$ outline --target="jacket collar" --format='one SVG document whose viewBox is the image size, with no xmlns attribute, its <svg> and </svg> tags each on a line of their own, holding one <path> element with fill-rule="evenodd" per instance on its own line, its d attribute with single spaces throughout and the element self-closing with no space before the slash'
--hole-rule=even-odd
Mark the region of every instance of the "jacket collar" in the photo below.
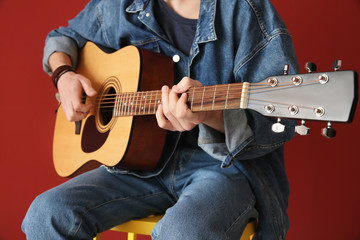
<svg viewBox="0 0 360 240">
<path fill-rule="evenodd" d="M 197 33 L 196 32 L 195 41 L 197 43 L 203 43 L 211 41 L 215 41 L 217 38 L 215 28 L 215 22 L 216 4 L 217 0 L 202 0 L 201 2 Z M 130 13 L 135 13 L 140 12 L 145 10 L 150 0 L 134 0 L 130 6 L 125 10 Z"/>
</svg>

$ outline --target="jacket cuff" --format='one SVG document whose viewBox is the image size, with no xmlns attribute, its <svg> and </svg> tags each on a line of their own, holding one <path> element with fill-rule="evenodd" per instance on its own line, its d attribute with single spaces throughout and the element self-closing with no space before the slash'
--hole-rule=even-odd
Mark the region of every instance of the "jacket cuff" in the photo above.
<svg viewBox="0 0 360 240">
<path fill-rule="evenodd" d="M 72 39 L 68 37 L 63 36 L 60 36 L 56 37 L 51 37 L 47 38 L 44 50 L 43 61 L 43 67 L 44 71 L 50 75 L 52 74 L 50 66 L 48 61 L 51 54 L 55 52 L 62 52 L 66 54 L 70 57 L 72 64 L 72 65 L 76 70 L 76 68 L 78 61 L 78 47 L 75 41 Z"/>
<path fill-rule="evenodd" d="M 227 110 L 223 111 L 224 124 L 225 130 L 225 134 L 221 133 L 214 129 L 204 124 L 199 124 L 199 135 L 198 144 L 202 149 L 213 157 L 224 162 L 224 165 L 229 165 L 233 157 L 231 156 L 236 156 L 253 138 L 253 133 L 250 127 L 247 122 L 247 117 L 245 111 L 241 109 L 235 110 Z"/>
</svg>

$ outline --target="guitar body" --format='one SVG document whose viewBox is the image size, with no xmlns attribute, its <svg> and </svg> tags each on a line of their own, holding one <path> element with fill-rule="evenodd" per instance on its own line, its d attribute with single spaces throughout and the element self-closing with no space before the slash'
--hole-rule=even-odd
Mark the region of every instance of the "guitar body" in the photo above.
<svg viewBox="0 0 360 240">
<path fill-rule="evenodd" d="M 167 158 L 173 151 L 176 144 L 171 144 L 178 140 L 179 135 L 168 135 L 166 131 L 159 128 L 154 115 L 161 100 L 161 86 L 166 85 L 173 85 L 174 69 L 173 63 L 169 57 L 159 54 L 129 46 L 110 54 L 105 53 L 92 43 L 88 42 L 81 51 L 77 72 L 88 78 L 98 93 L 96 97 L 86 98 L 86 103 L 92 103 L 95 107 L 82 122 L 69 122 L 60 106 L 57 115 L 54 137 L 53 154 L 55 169 L 59 175 L 65 177 L 89 170 L 101 164 L 139 171 L 146 170 L 153 170 L 161 158 Z M 271 76 L 254 84 L 248 82 L 196 87 L 190 87 L 187 92 L 187 105 L 192 112 L 237 109 L 253 109 L 264 116 L 278 118 L 278 122 L 271 127 L 274 133 L 284 132 L 285 126 L 280 123 L 280 118 L 289 118 L 301 120 L 301 124 L 294 129 L 300 135 L 309 135 L 309 128 L 305 126 L 305 120 L 328 121 L 327 127 L 321 130 L 325 137 L 331 138 L 335 136 L 335 130 L 331 128 L 331 122 L 351 122 L 357 101 L 357 72 L 348 70 L 342 71 L 329 72 Z M 166 137 L 172 138 L 173 141 L 165 141 Z"/>
<path fill-rule="evenodd" d="M 88 42 L 81 51 L 77 72 L 90 79 L 94 89 L 98 92 L 98 96 L 91 98 L 86 98 L 86 103 L 92 103 L 96 106 L 83 121 L 76 123 L 68 121 L 60 105 L 57 113 L 54 136 L 53 149 L 53 157 L 55 169 L 60 176 L 67 177 L 88 170 L 102 164 L 109 166 L 117 165 L 121 168 L 139 170 L 150 170 L 156 167 L 161 155 L 165 141 L 166 131 L 159 128 L 154 115 L 113 117 L 113 109 L 115 104 L 110 105 L 107 111 L 100 109 L 101 103 L 106 102 L 108 97 L 121 93 L 134 92 L 159 89 L 164 85 L 173 85 L 173 63 L 168 57 L 148 51 L 139 49 L 133 46 L 129 46 L 110 54 L 104 53 L 95 44 Z"/>
</svg>

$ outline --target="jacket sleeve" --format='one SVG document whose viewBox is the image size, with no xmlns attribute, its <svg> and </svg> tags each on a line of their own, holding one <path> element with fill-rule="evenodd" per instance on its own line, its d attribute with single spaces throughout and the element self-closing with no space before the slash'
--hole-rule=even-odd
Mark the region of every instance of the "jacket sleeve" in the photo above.
<svg viewBox="0 0 360 240">
<path fill-rule="evenodd" d="M 78 59 L 78 49 L 84 46 L 88 39 L 93 39 L 103 34 L 101 30 L 101 25 L 99 20 L 98 7 L 100 0 L 91 0 L 86 6 L 74 19 L 70 20 L 67 27 L 61 27 L 50 32 L 47 37 L 45 43 L 43 58 L 43 65 L 44 71 L 51 75 L 51 71 L 48 62 L 50 55 L 55 52 L 63 52 L 67 54 L 71 59 L 73 66 L 77 67 Z"/>
<path fill-rule="evenodd" d="M 199 146 L 216 158 L 223 161 L 223 166 L 230 165 L 233 160 L 243 160 L 255 158 L 265 155 L 280 147 L 286 142 L 290 140 L 295 134 L 294 128 L 297 121 L 283 119 L 281 123 L 285 125 L 285 131 L 281 133 L 274 133 L 271 129 L 272 125 L 278 120 L 271 118 L 265 117 L 253 110 L 247 110 L 239 109 L 237 110 L 224 110 L 223 115 L 225 126 L 225 134 L 221 134 L 215 130 L 203 124 L 199 125 Z M 252 79 L 265 79 L 270 76 L 283 74 L 283 69 L 285 64 L 289 64 L 292 73 L 298 72 L 298 66 L 295 52 L 290 35 L 286 30 L 276 32 L 269 40 L 260 44 L 257 52 L 250 56 L 246 63 L 239 67 L 236 73 L 236 81 L 238 82 L 246 80 L 251 82 Z"/>
</svg>

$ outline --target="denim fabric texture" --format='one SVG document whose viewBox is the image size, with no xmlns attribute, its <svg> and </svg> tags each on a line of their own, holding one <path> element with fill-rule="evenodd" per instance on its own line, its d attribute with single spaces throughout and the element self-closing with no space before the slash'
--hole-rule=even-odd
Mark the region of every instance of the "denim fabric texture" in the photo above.
<svg viewBox="0 0 360 240">
<path fill-rule="evenodd" d="M 114 226 L 133 219 L 166 212 L 164 218 L 156 225 L 152 234 L 152 239 L 160 240 L 182 239 L 186 240 L 201 239 L 239 239 L 243 229 L 249 219 L 258 217 L 258 213 L 254 207 L 255 199 L 246 176 L 234 166 L 224 169 L 220 167 L 220 162 L 199 149 L 180 149 L 174 154 L 173 159 L 162 173 L 155 177 L 145 179 L 119 173 L 109 173 L 105 167 L 101 167 L 72 179 L 42 194 L 35 199 L 28 212 L 23 223 L 23 229 L 27 235 L 27 239 L 92 239 L 99 232 L 104 231 Z"/>
<path fill-rule="evenodd" d="M 282 74 L 285 63 L 290 65 L 290 73 L 298 72 L 298 65 L 290 33 L 276 11 L 268 0 L 202 0 L 196 33 L 190 52 L 186 55 L 169 44 L 165 35 L 154 17 L 153 0 L 92 0 L 79 15 L 70 21 L 68 26 L 53 30 L 47 37 L 44 52 L 43 65 L 46 72 L 51 73 L 48 63 L 49 56 L 56 51 L 66 52 L 71 58 L 73 65 L 77 65 L 77 57 L 78 49 L 84 46 L 88 40 L 107 48 L 117 50 L 130 44 L 169 56 L 179 55 L 180 59 L 175 65 L 175 84 L 185 76 L 201 81 L 203 85 L 224 84 L 238 82 L 247 82 L 254 83 L 262 80 L 269 76 Z M 289 188 L 284 166 L 283 145 L 294 136 L 295 121 L 283 120 L 286 130 L 282 133 L 272 133 L 271 126 L 276 120 L 264 117 L 254 110 L 224 110 L 225 134 L 222 134 L 203 124 L 199 125 L 198 145 L 206 152 L 206 156 L 199 153 L 203 159 L 217 159 L 222 170 L 237 169 L 239 176 L 245 176 L 256 199 L 255 206 L 259 214 L 259 225 L 255 239 L 284 239 L 289 226 L 289 221 L 287 213 Z M 135 172 L 108 167 L 108 171 L 115 176 L 138 177 L 150 181 L 169 171 L 170 166 L 174 166 L 175 156 L 163 160 L 155 172 Z M 172 199 L 165 203 L 150 203 L 156 207 L 151 214 L 164 211 L 182 198 Z M 143 213 L 129 213 L 128 217 L 113 215 L 125 221 L 137 216 L 143 216 Z M 231 199 L 223 199 L 224 203 L 229 202 L 228 208 L 233 208 Z M 229 188 L 225 180 L 219 189 L 223 190 Z M 97 230 L 105 230 L 109 225 L 99 226 Z M 206 218 L 207 212 L 196 212 L 187 214 L 203 214 Z M 219 218 L 217 224 L 223 225 L 225 219 Z M 159 231 L 157 227 L 154 231 L 154 237 Z M 173 136 L 173 141 L 177 142 L 177 137 Z M 169 220 L 169 224 L 173 215 L 169 214 Z M 166 212 L 171 213 L 173 208 Z M 202 165 L 197 169 L 201 171 Z M 82 180 L 70 180 L 74 182 Z M 249 197 L 244 198 L 249 201 Z"/>
</svg>

